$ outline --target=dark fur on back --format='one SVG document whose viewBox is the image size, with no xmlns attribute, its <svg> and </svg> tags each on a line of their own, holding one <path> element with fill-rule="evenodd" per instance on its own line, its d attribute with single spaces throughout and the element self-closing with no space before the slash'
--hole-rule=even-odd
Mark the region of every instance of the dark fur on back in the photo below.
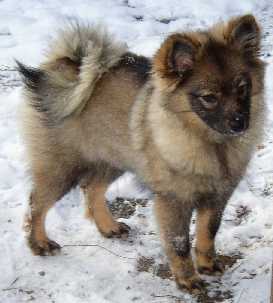
<svg viewBox="0 0 273 303">
<path fill-rule="evenodd" d="M 29 101 L 31 106 L 38 112 L 44 114 L 43 122 L 48 126 L 50 126 L 50 121 L 54 122 L 54 118 L 48 118 L 52 115 L 50 112 L 50 103 L 46 101 L 45 94 L 47 89 L 49 88 L 47 84 L 48 78 L 44 71 L 40 69 L 27 66 L 16 60 L 17 65 L 17 69 L 21 76 L 25 89 L 30 95 Z"/>
<path fill-rule="evenodd" d="M 120 60 L 119 65 L 120 67 L 124 67 L 128 69 L 128 71 L 130 71 L 136 74 L 139 81 L 143 83 L 147 81 L 149 76 L 151 72 L 152 66 L 151 60 L 146 57 L 142 56 L 139 56 L 133 53 L 129 52 L 123 55 Z"/>
<path fill-rule="evenodd" d="M 35 68 L 29 67 L 16 60 L 17 65 L 18 69 L 18 72 L 22 75 L 23 79 L 23 84 L 24 82 L 25 87 L 34 92 L 35 92 L 39 89 L 41 82 L 43 82 L 45 79 L 45 73 L 39 69 L 37 68 Z"/>
</svg>

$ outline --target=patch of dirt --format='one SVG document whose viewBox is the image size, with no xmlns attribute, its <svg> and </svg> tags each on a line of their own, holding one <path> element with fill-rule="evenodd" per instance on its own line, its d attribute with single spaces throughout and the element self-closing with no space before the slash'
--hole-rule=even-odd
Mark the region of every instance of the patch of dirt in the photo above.
<svg viewBox="0 0 273 303">
<path fill-rule="evenodd" d="M 144 17 L 140 15 L 135 15 L 133 16 L 136 21 L 143 21 L 144 19 Z"/>
<path fill-rule="evenodd" d="M 247 220 L 248 217 L 251 212 L 250 208 L 249 208 L 246 206 L 244 206 L 240 205 L 236 210 L 235 218 L 234 221 L 236 225 L 240 225 L 243 221 Z"/>
<path fill-rule="evenodd" d="M 149 272 L 156 276 L 157 276 L 163 279 L 171 279 L 172 277 L 172 275 L 168 264 L 160 263 L 156 263 L 154 259 L 155 258 L 151 258 L 142 256 L 137 260 L 137 271 L 140 272 Z"/>
<path fill-rule="evenodd" d="M 130 217 L 135 213 L 137 206 L 145 207 L 147 205 L 148 201 L 148 199 L 129 199 L 117 198 L 116 200 L 110 203 L 109 202 L 109 207 L 112 213 L 115 218 L 124 218 L 128 219 Z"/>
<path fill-rule="evenodd" d="M 214 303 L 218 302 L 220 303 L 233 298 L 233 294 L 232 294 L 231 290 L 225 290 L 221 289 L 221 285 L 220 283 L 217 285 L 214 284 L 213 295 L 209 295 L 207 291 L 198 295 L 197 300 L 198 303 Z"/>
<path fill-rule="evenodd" d="M 220 278 L 208 283 L 210 284 L 208 286 L 205 291 L 198 295 L 197 300 L 198 303 L 209 303 L 224 302 L 233 298 L 233 294 L 231 290 L 230 289 L 226 289 L 221 280 L 221 278 Z M 225 267 L 225 271 L 226 270 L 232 267 L 237 261 L 238 260 L 242 258 L 242 256 L 238 254 L 236 255 L 227 256 L 225 255 L 218 255 L 217 257 L 220 261 Z"/>
<path fill-rule="evenodd" d="M 156 21 L 157 21 L 164 24 L 169 24 L 169 23 L 177 20 L 177 18 L 162 18 L 160 19 L 156 19 Z"/>
<path fill-rule="evenodd" d="M 233 295 L 231 290 L 224 288 L 220 278 L 216 280 L 211 282 L 210 281 L 208 286 L 202 293 L 197 296 L 197 302 L 202 303 L 209 303 L 224 302 L 229 299 L 232 299 Z M 163 279 L 172 279 L 172 275 L 168 264 L 162 263 L 157 263 L 154 258 L 150 257 L 141 256 L 137 261 L 137 272 L 148 272 Z M 237 255 L 231 256 L 219 255 L 218 258 L 225 266 L 226 270 L 234 265 L 241 256 Z M 184 302 L 182 297 L 180 301 L 180 299 L 176 297 L 177 301 L 176 302 Z"/>
<path fill-rule="evenodd" d="M 262 196 L 266 197 L 271 196 L 272 196 L 273 192 L 273 184 L 271 183 L 267 183 L 263 189 L 262 192 Z"/>
</svg>

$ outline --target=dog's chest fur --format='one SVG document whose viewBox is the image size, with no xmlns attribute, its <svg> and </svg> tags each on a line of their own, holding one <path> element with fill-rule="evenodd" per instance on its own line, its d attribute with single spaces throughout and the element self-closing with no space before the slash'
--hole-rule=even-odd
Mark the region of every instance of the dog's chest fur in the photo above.
<svg viewBox="0 0 273 303">
<path fill-rule="evenodd" d="M 156 102 L 150 101 L 146 111 L 146 129 L 141 131 L 146 132 L 146 137 L 149 137 L 144 145 L 147 169 L 147 173 L 144 177 L 148 182 L 152 184 L 153 190 L 161 192 L 174 192 L 184 198 L 192 198 L 195 193 L 211 193 L 217 190 L 219 194 L 233 188 L 237 184 L 245 170 L 251 154 L 251 148 L 247 145 L 234 140 L 229 143 L 212 143 L 199 136 L 196 136 L 183 127 L 180 121 L 173 116 Z"/>
</svg>

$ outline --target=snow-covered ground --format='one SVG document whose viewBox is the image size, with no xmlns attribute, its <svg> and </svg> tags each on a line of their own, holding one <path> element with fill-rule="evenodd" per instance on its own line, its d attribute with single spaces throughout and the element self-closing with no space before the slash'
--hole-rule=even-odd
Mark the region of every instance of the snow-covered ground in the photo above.
<svg viewBox="0 0 273 303">
<path fill-rule="evenodd" d="M 47 223 L 49 235 L 62 245 L 75 245 L 82 244 L 91 246 L 64 246 L 60 255 L 53 257 L 34 257 L 27 247 L 21 227 L 31 183 L 23 146 L 20 140 L 17 122 L 17 112 L 21 105 L 20 88 L 21 84 L 14 67 L 14 58 L 35 66 L 41 61 L 47 45 L 60 25 L 68 18 L 78 17 L 93 22 L 103 22 L 119 38 L 127 42 L 131 50 L 150 57 L 168 33 L 181 30 L 203 28 L 221 19 L 226 19 L 230 16 L 250 12 L 256 15 L 263 28 L 263 58 L 268 63 L 266 83 L 266 98 L 268 105 L 268 121 L 264 144 L 259 147 L 246 176 L 233 196 L 226 210 L 223 223 L 217 239 L 218 252 L 227 256 L 227 270 L 221 279 L 212 279 L 207 295 L 199 298 L 199 302 L 269 303 L 273 239 L 272 227 L 273 223 L 273 104 L 273 3 L 269 0 L 250 1 L 216 0 L 209 1 L 155 0 L 57 0 L 1 0 L 0 5 L 0 204 L 0 303 L 27 302 L 65 302 L 69 303 L 88 302 L 96 303 L 117 302 L 155 302 L 196 302 L 197 298 L 178 291 L 170 277 L 152 213 L 152 200 L 124 202 L 122 209 L 119 199 L 111 205 L 116 214 L 123 216 L 123 220 L 133 228 L 129 240 L 109 240 L 102 238 L 94 226 L 83 217 L 82 197 L 78 189 L 72 191 L 50 212 Z M 112 187 L 108 194 L 109 200 L 119 196 L 142 198 L 148 194 L 139 190 L 131 176 L 127 175 Z"/>
</svg>

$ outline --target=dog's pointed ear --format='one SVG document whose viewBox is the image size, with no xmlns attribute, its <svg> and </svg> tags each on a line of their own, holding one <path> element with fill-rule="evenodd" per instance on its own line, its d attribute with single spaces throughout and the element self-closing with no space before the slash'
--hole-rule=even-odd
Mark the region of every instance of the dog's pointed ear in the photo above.
<svg viewBox="0 0 273 303">
<path fill-rule="evenodd" d="M 183 41 L 179 41 L 175 42 L 171 51 L 168 56 L 168 65 L 171 70 L 178 73 L 179 75 L 183 76 L 184 73 L 188 71 L 193 69 L 194 61 L 194 47 L 189 41 L 185 40 Z"/>
<path fill-rule="evenodd" d="M 165 40 L 160 48 L 156 54 L 154 58 L 153 66 L 156 73 L 158 73 L 161 78 L 172 77 L 177 77 L 183 80 L 186 78 L 193 69 L 196 58 L 197 48 L 197 44 L 189 37 L 185 35 L 179 34 L 174 34 L 169 37 Z"/>
<path fill-rule="evenodd" d="M 244 55 L 252 57 L 257 57 L 259 52 L 261 36 L 260 29 L 253 15 L 243 15 L 245 16 L 238 17 L 232 20 L 228 24 L 228 42 L 241 51 Z"/>
</svg>

